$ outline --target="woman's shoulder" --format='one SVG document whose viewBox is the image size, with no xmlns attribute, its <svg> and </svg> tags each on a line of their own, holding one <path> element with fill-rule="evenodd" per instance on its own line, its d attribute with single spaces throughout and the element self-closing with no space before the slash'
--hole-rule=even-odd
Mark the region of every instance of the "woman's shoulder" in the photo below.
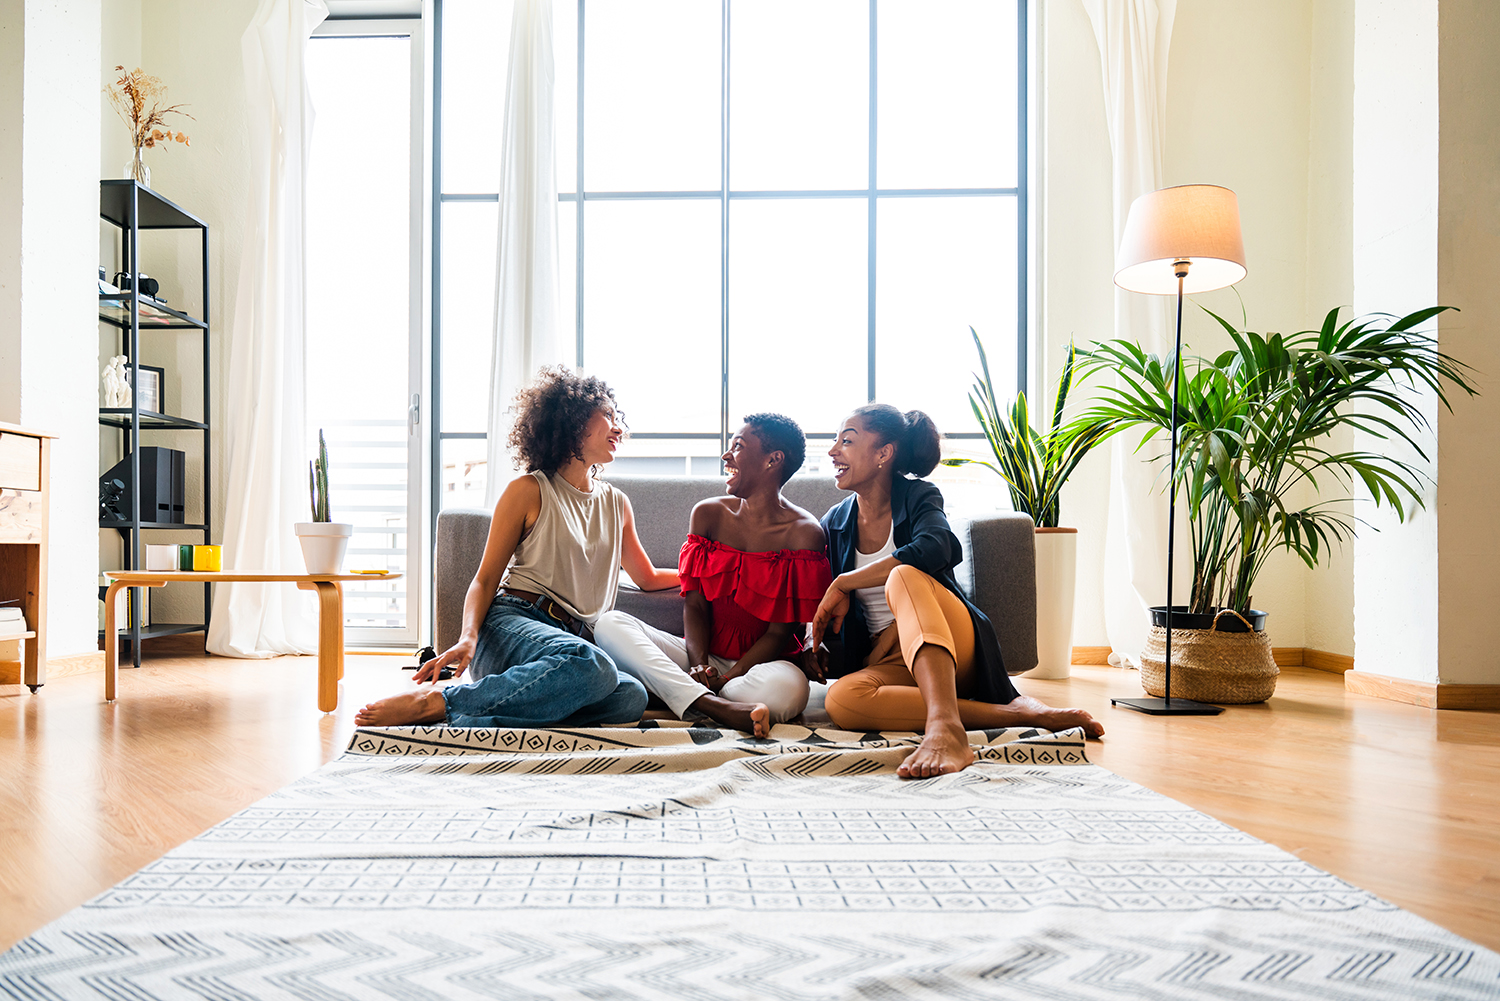
<svg viewBox="0 0 1500 1001">
<path fill-rule="evenodd" d="M 912 479 L 903 477 L 894 481 L 893 500 L 899 495 L 898 502 L 909 509 L 916 506 L 935 503 L 941 510 L 945 502 L 941 489 L 929 480 L 921 479 Z"/>
<path fill-rule="evenodd" d="M 841 528 L 846 525 L 856 502 L 855 494 L 850 494 L 827 511 L 821 520 L 820 525 L 826 531 Z"/>
</svg>

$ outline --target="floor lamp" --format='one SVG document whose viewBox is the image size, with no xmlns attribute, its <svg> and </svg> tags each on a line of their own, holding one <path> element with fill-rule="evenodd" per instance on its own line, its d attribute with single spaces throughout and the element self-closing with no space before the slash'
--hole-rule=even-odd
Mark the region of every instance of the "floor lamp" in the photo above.
<svg viewBox="0 0 1500 1001">
<path fill-rule="evenodd" d="M 1168 187 L 1139 197 L 1132 203 L 1118 254 L 1115 285 L 1132 292 L 1177 296 L 1176 329 L 1173 362 L 1166 595 L 1165 698 L 1112 698 L 1111 703 L 1153 715 L 1217 715 L 1223 708 L 1187 699 L 1171 698 L 1171 662 L 1176 479 L 1178 436 L 1178 396 L 1182 373 L 1182 316 L 1184 295 L 1209 291 L 1233 285 L 1245 277 L 1246 271 L 1236 194 L 1221 186 L 1196 184 Z"/>
</svg>

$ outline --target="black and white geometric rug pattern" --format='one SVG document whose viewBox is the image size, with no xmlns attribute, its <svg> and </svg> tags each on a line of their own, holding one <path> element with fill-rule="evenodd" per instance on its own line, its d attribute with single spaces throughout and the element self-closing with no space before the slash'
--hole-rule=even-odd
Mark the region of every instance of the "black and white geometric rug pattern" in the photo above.
<svg viewBox="0 0 1500 1001">
<path fill-rule="evenodd" d="M 962 773 L 918 781 L 899 781 L 893 767 L 911 748 L 905 735 L 783 729 L 767 741 L 681 728 L 456 733 L 432 727 L 356 733 L 348 753 L 189 842 L 0 956 L 0 997 L 35 999 L 476 999 L 880 1001 L 903 999 L 1449 999 L 1500 998 L 1500 957 L 1244 833 L 1092 765 L 983 760 Z M 1083 754 L 1075 735 L 971 735 L 987 749 L 1035 743 L 1048 754 Z M 609 761 L 591 773 L 580 761 Z"/>
</svg>

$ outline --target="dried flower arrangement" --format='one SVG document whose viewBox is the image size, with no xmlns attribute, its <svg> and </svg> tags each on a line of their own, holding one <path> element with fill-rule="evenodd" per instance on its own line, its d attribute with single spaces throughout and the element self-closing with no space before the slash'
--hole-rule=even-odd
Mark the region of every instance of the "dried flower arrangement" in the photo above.
<svg viewBox="0 0 1500 1001">
<path fill-rule="evenodd" d="M 111 102 L 122 119 L 131 129 L 134 152 L 131 176 L 145 184 L 149 177 L 142 162 L 141 150 L 172 141 L 190 145 L 189 138 L 186 133 L 165 128 L 165 116 L 173 114 L 194 118 L 183 109 L 185 105 L 161 106 L 167 90 L 159 78 L 145 74 L 141 68 L 126 72 L 124 66 L 115 66 L 120 75 L 115 84 L 107 88 Z"/>
</svg>

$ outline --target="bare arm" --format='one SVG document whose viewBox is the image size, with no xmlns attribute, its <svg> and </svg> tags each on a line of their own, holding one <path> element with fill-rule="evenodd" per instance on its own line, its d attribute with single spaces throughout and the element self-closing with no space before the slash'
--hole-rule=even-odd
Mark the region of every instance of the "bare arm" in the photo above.
<svg viewBox="0 0 1500 1001">
<path fill-rule="evenodd" d="M 523 536 L 535 523 L 540 512 L 540 490 L 532 476 L 521 476 L 510 483 L 496 504 L 481 564 L 466 594 L 460 638 L 452 647 L 421 667 L 414 678 L 415 682 L 437 681 L 443 667 L 450 666 L 460 674 L 472 658 L 480 627 L 518 544 Z"/>
<path fill-rule="evenodd" d="M 679 577 L 677 569 L 658 568 L 653 565 L 640 540 L 635 527 L 633 509 L 628 498 L 622 494 L 624 516 L 621 545 L 621 564 L 631 578 L 644 591 L 654 591 L 679 586 Z"/>
<path fill-rule="evenodd" d="M 794 623 L 770 623 L 766 631 L 742 655 L 730 669 L 721 676 L 721 680 L 726 681 L 745 674 L 753 667 L 759 664 L 781 659 L 787 648 L 793 631 Z"/>
<path fill-rule="evenodd" d="M 697 590 L 686 593 L 684 607 L 684 637 L 689 668 L 706 665 L 711 641 L 712 617 L 712 607 L 702 592 Z"/>
<path fill-rule="evenodd" d="M 809 628 L 808 643 L 814 650 L 821 644 L 825 631 L 831 629 L 836 632 L 841 628 L 854 590 L 869 587 L 882 586 L 899 562 L 892 554 L 862 568 L 855 569 L 835 577 L 823 598 Z"/>
</svg>

